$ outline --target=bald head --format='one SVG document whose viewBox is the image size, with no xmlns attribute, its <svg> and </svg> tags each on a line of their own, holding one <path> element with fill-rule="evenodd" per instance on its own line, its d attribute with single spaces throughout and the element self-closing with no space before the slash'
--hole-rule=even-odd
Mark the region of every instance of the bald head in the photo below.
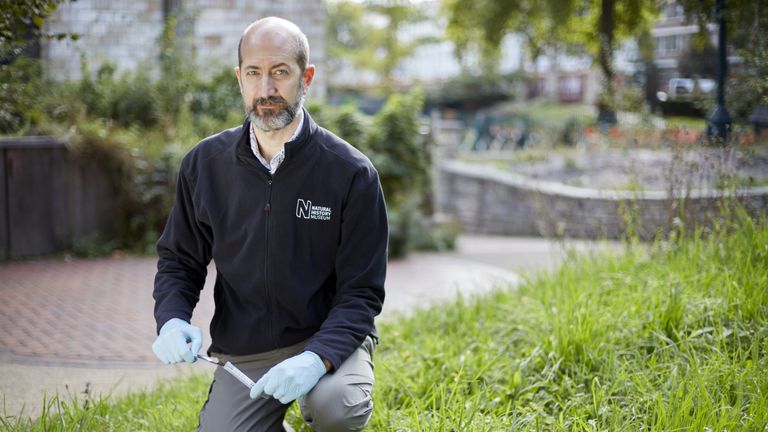
<svg viewBox="0 0 768 432">
<path fill-rule="evenodd" d="M 264 38 L 283 39 L 288 44 L 295 54 L 296 61 L 301 71 L 305 69 L 309 61 L 309 44 L 306 36 L 297 25 L 287 20 L 276 17 L 267 17 L 254 22 L 247 27 L 240 39 L 238 47 L 238 66 L 242 67 L 243 54 L 243 50 L 248 48 L 248 46 Z"/>
</svg>

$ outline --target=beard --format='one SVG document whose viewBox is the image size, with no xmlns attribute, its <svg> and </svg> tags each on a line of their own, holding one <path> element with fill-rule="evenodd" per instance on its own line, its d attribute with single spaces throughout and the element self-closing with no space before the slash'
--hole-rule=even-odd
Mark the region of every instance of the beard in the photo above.
<svg viewBox="0 0 768 432">
<path fill-rule="evenodd" d="M 263 131 L 268 132 L 282 129 L 292 122 L 298 113 L 302 109 L 305 98 L 305 85 L 301 81 L 294 98 L 294 103 L 290 104 L 286 99 L 280 96 L 273 96 L 253 99 L 252 106 L 247 109 L 248 113 L 248 117 L 252 125 Z M 261 115 L 258 108 L 264 105 L 272 105 L 272 108 L 262 109 Z"/>
</svg>

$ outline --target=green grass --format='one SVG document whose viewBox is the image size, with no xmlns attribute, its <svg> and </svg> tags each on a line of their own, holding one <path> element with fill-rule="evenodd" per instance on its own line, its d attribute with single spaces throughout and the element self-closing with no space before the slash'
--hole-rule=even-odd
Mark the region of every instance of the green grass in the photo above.
<svg viewBox="0 0 768 432">
<path fill-rule="evenodd" d="M 0 430 L 5 431 L 137 431 L 192 431 L 196 429 L 199 411 L 207 396 L 211 376 L 207 374 L 190 374 L 189 377 L 173 382 L 162 382 L 153 392 L 141 392 L 118 397 L 96 397 L 86 393 L 85 397 L 74 395 L 56 395 L 44 401 L 41 416 L 34 420 L 27 417 L 0 417 Z"/>
<path fill-rule="evenodd" d="M 517 114 L 528 116 L 536 124 L 545 127 L 555 127 L 560 128 L 571 119 L 577 119 L 584 125 L 592 125 L 596 120 L 596 112 L 594 107 L 586 105 L 554 103 L 530 103 L 522 106 L 514 112 Z"/>
<path fill-rule="evenodd" d="M 375 411 L 369 431 L 493 431 L 510 430 L 583 431 L 605 430 L 612 431 L 765 431 L 768 423 L 768 222 L 738 215 L 716 228 L 645 246 L 628 244 L 624 253 L 597 253 L 571 257 L 557 272 L 532 276 L 515 290 L 502 287 L 491 294 L 421 311 L 412 317 L 379 325 L 383 342 L 376 353 Z M 167 430 L 193 430 L 208 383 L 202 378 L 192 378 L 151 393 L 98 402 L 88 406 L 62 404 L 63 415 L 48 411 L 49 417 L 38 422 L 6 420 L 7 430 Z M 288 419 L 297 429 L 301 424 L 294 404 Z"/>
<path fill-rule="evenodd" d="M 707 123 L 706 119 L 690 117 L 676 116 L 670 116 L 663 119 L 666 121 L 667 128 L 682 128 L 684 127 L 690 130 L 698 131 L 702 131 L 706 129 Z"/>
</svg>

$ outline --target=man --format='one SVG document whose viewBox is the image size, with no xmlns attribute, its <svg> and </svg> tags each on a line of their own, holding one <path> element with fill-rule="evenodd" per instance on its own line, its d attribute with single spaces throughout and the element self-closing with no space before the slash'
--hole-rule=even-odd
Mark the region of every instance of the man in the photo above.
<svg viewBox="0 0 768 432">
<path fill-rule="evenodd" d="M 200 412 L 200 431 L 280 431 L 287 406 L 298 398 L 303 418 L 317 431 L 361 430 L 370 418 L 372 407 L 374 318 L 383 305 L 388 231 L 385 204 L 378 176 L 370 161 L 353 147 L 315 123 L 302 105 L 316 69 L 310 64 L 307 37 L 290 21 L 272 17 L 256 21 L 245 30 L 239 45 L 239 65 L 235 71 L 248 116 L 243 125 L 206 138 L 186 155 L 181 165 L 174 206 L 157 247 L 159 258 L 154 294 L 158 336 L 152 349 L 163 363 L 193 362 L 202 344 L 201 329 L 188 324 L 205 280 L 207 266 L 212 258 L 217 268 L 214 296 L 216 308 L 210 326 L 212 341 L 207 353 L 234 364 L 257 383 L 250 391 L 220 367 L 216 370 L 207 401 Z"/>
</svg>

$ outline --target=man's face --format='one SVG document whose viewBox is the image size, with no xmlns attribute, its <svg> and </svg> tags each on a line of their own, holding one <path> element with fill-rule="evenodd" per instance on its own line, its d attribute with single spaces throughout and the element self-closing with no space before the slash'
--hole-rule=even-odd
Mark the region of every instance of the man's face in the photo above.
<svg viewBox="0 0 768 432">
<path fill-rule="evenodd" d="M 246 111 L 253 125 L 264 131 L 272 131 L 282 129 L 292 122 L 302 107 L 305 98 L 307 86 L 311 83 L 312 76 L 314 71 L 310 65 L 303 72 L 298 66 L 293 45 L 280 35 L 275 33 L 269 33 L 243 41 L 242 49 L 242 63 L 236 70 Z"/>
<path fill-rule="evenodd" d="M 250 106 L 246 105 L 246 110 L 248 113 L 249 119 L 254 126 L 264 131 L 272 131 L 281 129 L 290 124 L 302 108 L 305 97 L 305 87 L 300 80 L 292 102 L 278 95 L 272 96 L 254 98 Z"/>
</svg>

